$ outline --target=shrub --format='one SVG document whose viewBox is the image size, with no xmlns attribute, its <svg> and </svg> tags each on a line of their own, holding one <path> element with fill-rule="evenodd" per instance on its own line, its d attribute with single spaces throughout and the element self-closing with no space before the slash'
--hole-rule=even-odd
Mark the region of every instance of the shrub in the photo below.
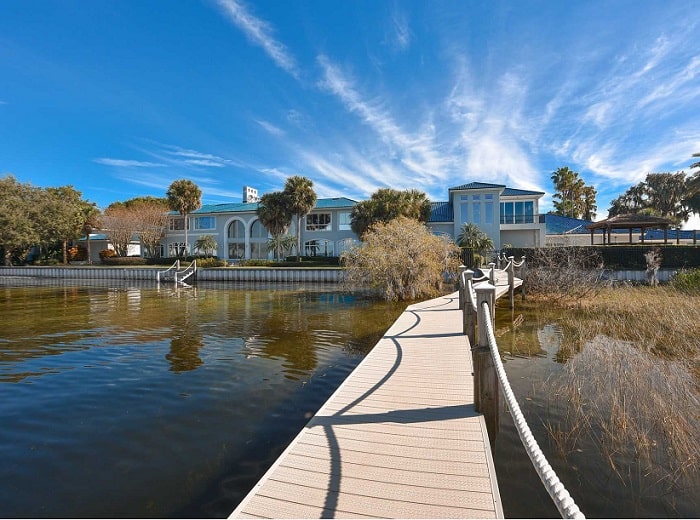
<svg viewBox="0 0 700 520">
<path fill-rule="evenodd" d="M 125 257 L 114 256 L 110 257 L 106 257 L 102 258 L 102 263 L 106 265 L 119 266 L 128 266 L 147 265 L 147 259 L 141 257 L 135 256 Z"/>
<path fill-rule="evenodd" d="M 678 290 L 685 292 L 697 293 L 700 292 L 700 269 L 695 269 L 687 270 L 683 269 L 674 276 L 672 280 L 672 286 Z"/>
<path fill-rule="evenodd" d="M 575 247 L 550 247 L 531 250 L 532 255 L 527 257 L 524 282 L 529 293 L 543 296 L 553 301 L 558 300 L 565 300 L 576 301 L 593 294 L 604 285 L 608 283 L 602 279 L 602 262 L 599 255 L 594 249 Z"/>
<path fill-rule="evenodd" d="M 210 257 L 206 258 L 199 258 L 195 261 L 198 268 L 204 268 L 225 267 L 228 265 L 227 261 L 223 259 L 219 259 L 215 257 Z"/>
<path fill-rule="evenodd" d="M 102 261 L 116 256 L 116 252 L 114 250 L 110 249 L 104 249 L 99 252 L 99 256 Z"/>
<path fill-rule="evenodd" d="M 342 256 L 347 269 L 345 283 L 354 286 L 368 286 L 380 291 L 386 301 L 409 300 L 436 296 L 441 293 L 446 273 L 453 277 L 458 270 L 460 250 L 451 240 L 433 235 L 425 225 L 405 217 L 399 217 L 386 223 L 378 223 L 363 235 L 363 243 Z"/>
<path fill-rule="evenodd" d="M 88 258 L 87 251 L 84 247 L 80 246 L 73 246 L 67 250 L 68 256 L 68 262 L 79 261 L 86 261 Z"/>
</svg>

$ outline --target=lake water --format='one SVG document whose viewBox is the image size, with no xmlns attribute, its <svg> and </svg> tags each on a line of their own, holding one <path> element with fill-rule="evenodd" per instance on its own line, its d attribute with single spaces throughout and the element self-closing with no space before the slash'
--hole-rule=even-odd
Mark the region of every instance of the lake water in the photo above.
<svg viewBox="0 0 700 520">
<path fill-rule="evenodd" d="M 361 294 L 340 294 L 334 285 L 199 284 L 188 290 L 146 283 L 115 286 L 113 282 L 76 285 L 28 280 L 19 287 L 16 279 L 0 280 L 0 517 L 226 517 L 302 427 L 366 354 L 405 307 L 373 301 Z M 613 479 L 593 447 L 585 446 L 581 453 L 562 460 L 549 445 L 543 422 L 557 413 L 542 393 L 541 382 L 562 369 L 558 353 L 563 338 L 556 324 L 561 317 L 519 302 L 514 314 L 499 303 L 496 332 L 512 386 L 545 453 L 583 511 L 589 516 L 621 517 L 698 516 L 697 487 L 673 495 L 660 497 L 647 488 L 645 496 Z M 518 439 L 506 409 L 502 411 L 495 461 L 506 517 L 559 517 Z"/>
<path fill-rule="evenodd" d="M 360 295 L 338 294 L 336 286 L 268 286 L 242 287 L 199 284 L 190 290 L 145 285 L 125 287 L 28 284 L 32 286 L 0 288 L 0 517 L 106 517 L 227 516 L 259 476 L 401 313 L 404 307 L 374 302 Z"/>
</svg>

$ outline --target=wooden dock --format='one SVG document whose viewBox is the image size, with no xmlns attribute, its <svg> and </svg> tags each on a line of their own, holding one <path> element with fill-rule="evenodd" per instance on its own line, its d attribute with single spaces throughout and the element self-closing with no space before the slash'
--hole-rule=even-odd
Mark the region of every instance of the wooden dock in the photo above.
<svg viewBox="0 0 700 520">
<path fill-rule="evenodd" d="M 469 341 L 463 333 L 457 293 L 409 306 L 373 349 L 330 398 L 234 511 L 229 518 L 338 518 L 361 517 L 401 518 L 502 518 L 503 514 L 484 418 L 474 411 L 472 365 Z M 502 288 L 503 279 L 500 275 L 497 279 L 498 295 L 508 292 Z"/>
</svg>

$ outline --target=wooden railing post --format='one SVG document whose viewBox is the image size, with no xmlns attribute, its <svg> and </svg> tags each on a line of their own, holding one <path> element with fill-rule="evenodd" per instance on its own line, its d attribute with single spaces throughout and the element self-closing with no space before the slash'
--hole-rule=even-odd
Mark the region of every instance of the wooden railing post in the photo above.
<svg viewBox="0 0 700 520">
<path fill-rule="evenodd" d="M 514 300 L 515 286 L 514 288 L 515 282 L 515 274 L 514 257 L 509 255 L 508 260 L 509 260 L 507 273 L 508 275 L 509 292 L 510 306 L 511 309 L 514 309 Z"/>
<path fill-rule="evenodd" d="M 521 289 L 521 293 L 522 301 L 525 301 L 526 294 L 525 289 L 525 273 L 526 267 L 525 263 L 526 257 L 523 255 L 521 258 L 521 265 L 519 275 L 522 281 Z"/>
<path fill-rule="evenodd" d="M 471 288 L 474 272 L 471 270 L 466 270 L 461 276 L 464 282 L 463 290 L 464 306 L 462 307 L 463 315 L 463 334 L 467 335 L 469 342 L 471 346 L 475 345 L 476 339 L 476 324 L 477 318 L 471 298 Z"/>
<path fill-rule="evenodd" d="M 458 268 L 458 295 L 459 309 L 464 309 L 465 299 L 464 300 L 465 294 L 464 289 L 465 285 L 464 281 L 465 282 L 463 274 L 466 270 L 466 266 L 462 263 Z"/>
<path fill-rule="evenodd" d="M 491 285 L 496 286 L 495 264 L 494 262 L 493 262 L 492 262 L 488 264 L 488 266 L 490 270 L 489 278 Z"/>
<path fill-rule="evenodd" d="M 472 359 L 474 371 L 474 396 L 475 410 L 484 416 L 492 450 L 495 450 L 495 439 L 499 429 L 499 392 L 497 375 L 490 350 L 487 331 L 484 320 L 489 320 L 494 325 L 495 315 L 496 286 L 489 284 L 481 284 L 476 287 L 477 301 L 478 331 L 478 344 L 472 348 Z M 482 307 L 483 302 L 487 302 L 489 313 L 485 313 Z"/>
</svg>

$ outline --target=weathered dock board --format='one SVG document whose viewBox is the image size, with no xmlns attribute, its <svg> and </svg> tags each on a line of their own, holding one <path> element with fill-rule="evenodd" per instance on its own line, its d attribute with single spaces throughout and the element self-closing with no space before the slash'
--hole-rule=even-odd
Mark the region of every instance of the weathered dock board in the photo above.
<svg viewBox="0 0 700 520">
<path fill-rule="evenodd" d="M 331 518 L 368 517 L 397 518 L 486 518 L 503 516 L 484 418 L 474 411 L 470 344 L 461 331 L 462 321 L 455 293 L 408 307 L 369 354 L 323 406 L 232 514 L 230 518 L 249 517 L 285 518 Z"/>
</svg>

